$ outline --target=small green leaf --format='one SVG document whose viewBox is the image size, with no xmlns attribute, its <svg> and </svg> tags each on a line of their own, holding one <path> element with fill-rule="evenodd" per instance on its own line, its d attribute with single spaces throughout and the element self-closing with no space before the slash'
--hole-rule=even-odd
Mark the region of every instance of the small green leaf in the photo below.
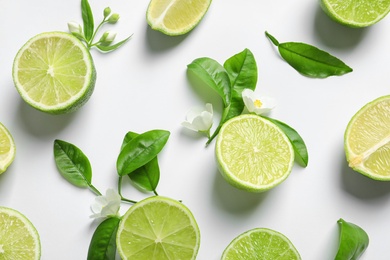
<svg viewBox="0 0 390 260">
<path fill-rule="evenodd" d="M 79 187 L 84 188 L 92 186 L 91 184 L 92 174 L 92 169 L 90 163 L 88 159 L 85 155 L 79 148 L 74 145 L 64 141 L 60 140 L 54 140 L 54 154 L 55 162 L 60 173 L 66 180 L 74 185 Z"/>
<path fill-rule="evenodd" d="M 120 221 L 119 217 L 112 217 L 103 221 L 97 228 L 94 233 L 89 247 L 87 259 L 90 260 L 115 260 L 116 252 L 116 237 L 117 231 Z"/>
<path fill-rule="evenodd" d="M 295 129 L 280 121 L 266 117 L 262 116 L 267 119 L 279 127 L 286 135 L 290 141 L 293 147 L 295 155 L 295 159 L 298 163 L 299 164 L 304 167 L 307 167 L 308 163 L 308 153 L 307 148 L 303 139 L 302 138 Z"/>
<path fill-rule="evenodd" d="M 280 54 L 284 60 L 300 73 L 305 76 L 317 78 L 325 78 L 330 76 L 341 75 L 354 71 L 349 66 L 339 59 L 324 51 L 319 49 L 316 47 L 305 43 L 293 42 L 280 43 L 271 35 L 266 32 L 267 37 L 277 46 Z"/>
<path fill-rule="evenodd" d="M 88 0 L 81 0 L 81 6 L 82 14 L 83 26 L 85 38 L 88 41 L 90 41 L 93 35 L 94 31 L 94 20 L 92 11 L 89 3 Z"/>
<path fill-rule="evenodd" d="M 131 37 L 132 36 L 130 36 L 125 39 L 113 45 L 106 46 L 101 44 L 94 45 L 99 49 L 99 50 L 105 52 L 109 52 L 113 51 L 117 49 L 126 43 Z"/>
<path fill-rule="evenodd" d="M 166 143 L 169 137 L 170 133 L 165 130 L 152 130 L 139 135 L 124 146 L 119 155 L 117 161 L 117 170 L 119 175 L 122 176 L 126 175 L 141 167 L 156 157 L 158 153 L 162 150 Z"/>
<path fill-rule="evenodd" d="M 156 188 L 157 188 L 160 176 L 160 173 L 157 156 L 150 161 L 150 162 L 128 174 L 129 178 L 139 187 L 143 189 L 148 191 L 152 191 L 156 192 Z M 128 143 L 139 135 L 139 134 L 132 132 L 128 132 L 125 136 L 122 145 L 121 149 L 123 149 Z"/>
<path fill-rule="evenodd" d="M 230 80 L 229 76 L 224 67 L 214 60 L 209 58 L 199 58 L 194 60 L 191 64 L 187 65 L 187 70 L 192 73 L 193 73 L 207 85 L 216 91 L 223 100 L 225 108 L 229 105 L 231 100 L 231 87 Z"/>
<path fill-rule="evenodd" d="M 369 238 L 367 234 L 363 229 L 356 225 L 352 223 L 347 222 L 342 219 L 338 219 L 338 223 L 340 227 L 340 239 L 339 248 L 335 260 L 355 260 L 359 259 L 369 245 Z"/>
</svg>

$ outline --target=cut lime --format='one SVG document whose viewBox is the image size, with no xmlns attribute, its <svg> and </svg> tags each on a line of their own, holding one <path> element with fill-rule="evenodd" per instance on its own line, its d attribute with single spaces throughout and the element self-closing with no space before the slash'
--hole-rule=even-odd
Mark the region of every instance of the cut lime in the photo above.
<svg viewBox="0 0 390 260">
<path fill-rule="evenodd" d="M 47 32 L 35 36 L 28 41 L 19 51 L 14 59 L 13 72 L 13 77 L 14 83 L 21 97 L 30 105 L 38 110 L 54 114 L 58 114 L 72 112 L 76 110 L 88 101 L 93 91 L 96 78 L 96 73 L 91 55 L 88 50 L 79 39 L 70 34 L 62 32 Z"/>
<path fill-rule="evenodd" d="M 221 260 L 256 260 L 260 259 L 267 260 L 272 260 L 276 259 L 281 260 L 299 260 L 301 259 L 300 255 L 290 240 L 282 234 L 274 230 L 263 228 L 256 228 L 245 232 L 236 237 L 227 247 L 224 251 Z"/>
<path fill-rule="evenodd" d="M 122 259 L 131 259 L 166 260 L 175 259 L 186 260 L 195 259 L 200 245 L 200 233 L 196 222 L 191 212 L 180 202 L 168 198 L 157 196 L 153 196 L 137 203 L 130 208 L 122 218 L 119 225 L 116 239 L 118 251 Z"/>
<path fill-rule="evenodd" d="M 186 33 L 193 29 L 202 19 L 207 11 L 211 3 L 211 0 L 194 0 L 190 1 L 186 0 L 151 0 L 147 10 L 147 21 L 151 28 L 162 32 L 168 35 L 181 35 Z"/>
<path fill-rule="evenodd" d="M 247 191 L 256 192 L 260 192 L 268 190 L 279 184 L 287 178 L 291 171 L 294 161 L 294 150 L 287 136 L 274 124 L 268 120 L 256 115 L 245 114 L 233 118 L 224 123 L 219 133 L 216 144 L 216 156 L 220 172 L 229 183 L 236 187 Z"/>
<path fill-rule="evenodd" d="M 12 136 L 8 130 L 4 125 L 0 123 L 0 174 L 4 172 L 5 172 L 8 167 L 13 161 L 15 157 L 16 151 L 16 147 Z"/>
<path fill-rule="evenodd" d="M 32 223 L 21 213 L 13 209 L 4 207 L 0 207 L 0 259 L 8 259 L 29 260 L 40 259 L 41 252 L 39 235 Z"/>
<path fill-rule="evenodd" d="M 337 22 L 344 25 L 351 27 L 367 27 L 372 25 L 376 23 L 385 17 L 389 13 L 390 9 L 390 0 L 383 0 L 379 1 L 375 0 L 321 0 L 320 3 L 322 8 L 325 12 L 330 17 Z"/>
<path fill-rule="evenodd" d="M 373 179 L 385 181 L 390 181 L 390 96 L 384 96 L 370 102 L 360 109 L 351 119 L 346 129 L 344 137 L 344 146 L 346 154 L 346 158 L 351 168 Z"/>
</svg>

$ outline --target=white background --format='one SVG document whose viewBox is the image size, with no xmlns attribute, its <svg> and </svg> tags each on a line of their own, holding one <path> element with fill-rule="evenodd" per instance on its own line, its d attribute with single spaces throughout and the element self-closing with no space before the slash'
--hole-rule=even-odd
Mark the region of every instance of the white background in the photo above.
<svg viewBox="0 0 390 260">
<path fill-rule="evenodd" d="M 13 86 L 12 73 L 13 59 L 21 46 L 34 35 L 48 31 L 67 31 L 67 22 L 73 20 L 81 23 L 80 0 L 42 0 L 28 1 L 0 0 L 0 120 L 11 132 L 16 142 L 17 152 L 15 160 L 8 170 L 0 176 L 0 205 L 14 208 L 26 215 L 36 227 L 40 235 L 42 246 L 42 259 L 86 259 L 90 239 L 98 223 L 89 218 L 91 204 L 95 197 L 92 192 L 72 186 L 61 177 L 55 166 L 53 155 L 53 143 L 56 138 L 76 144 L 89 157 L 93 170 L 93 183 L 103 194 L 107 188 L 116 188 L 118 180 L 115 165 L 122 139 L 127 131 L 142 132 L 154 129 L 165 129 L 171 132 L 170 139 L 159 157 L 161 175 L 158 194 L 180 200 L 193 212 L 201 231 L 201 244 L 197 260 L 219 259 L 224 249 L 234 237 L 247 230 L 257 227 L 271 228 L 284 234 L 291 240 L 305 260 L 332 260 L 337 252 L 339 229 L 336 221 L 341 218 L 361 226 L 370 236 L 370 244 L 362 259 L 390 259 L 388 240 L 390 229 L 390 184 L 371 180 L 349 169 L 346 162 L 343 147 L 343 135 L 347 124 L 355 112 L 368 102 L 390 92 L 390 17 L 367 29 L 351 29 L 335 23 L 324 14 L 317 1 L 303 0 L 292 1 L 214 0 L 202 22 L 188 35 L 177 37 L 170 37 L 150 29 L 145 18 L 148 1 L 90 0 L 96 22 L 100 21 L 104 7 L 108 6 L 122 16 L 118 24 L 102 28 L 118 31 L 117 41 L 133 34 L 132 39 L 116 52 L 105 54 L 91 50 L 98 74 L 95 90 L 89 102 L 77 112 L 66 115 L 52 116 L 35 110 L 24 103 Z M 295 165 L 289 178 L 275 189 L 263 194 L 252 194 L 230 187 L 218 173 L 214 155 L 214 142 L 205 149 L 206 137 L 185 130 L 180 124 L 191 107 L 211 102 L 215 110 L 215 128 L 219 121 L 222 105 L 219 97 L 210 90 L 192 85 L 186 74 L 186 66 L 198 57 L 210 57 L 221 62 L 248 47 L 255 56 L 259 70 L 256 93 L 274 97 L 279 103 L 270 116 L 285 122 L 297 130 L 306 142 L 309 153 L 309 166 L 305 168 Z M 351 66 L 355 71 L 343 76 L 324 79 L 313 79 L 302 76 L 281 59 L 275 48 L 263 34 L 267 30 L 281 42 L 292 41 L 309 43 L 329 52 Z M 150 196 L 125 182 L 122 190 L 126 197 L 137 200 Z M 121 214 L 128 210 L 129 204 L 122 204 Z"/>
</svg>

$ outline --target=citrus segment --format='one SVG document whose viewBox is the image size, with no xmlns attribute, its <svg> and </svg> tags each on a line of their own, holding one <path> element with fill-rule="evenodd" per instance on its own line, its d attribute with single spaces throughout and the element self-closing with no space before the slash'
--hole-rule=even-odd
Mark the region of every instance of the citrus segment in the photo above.
<svg viewBox="0 0 390 260">
<path fill-rule="evenodd" d="M 138 259 L 161 260 L 177 259 L 186 260 L 195 259 L 200 245 L 200 233 L 196 222 L 191 212 L 182 203 L 165 197 L 155 196 L 146 199 L 135 204 L 128 210 L 121 220 L 119 225 L 116 239 L 117 243 L 118 251 L 122 259 Z"/>
<path fill-rule="evenodd" d="M 5 172 L 9 165 L 13 162 L 16 152 L 16 147 L 12 136 L 8 130 L 4 125 L 0 123 L 0 174 L 4 172 Z"/>
<path fill-rule="evenodd" d="M 301 258 L 297 250 L 288 238 L 279 232 L 270 229 L 262 228 L 256 228 L 245 232 L 236 237 L 227 247 L 224 251 L 221 260 L 253 260 L 262 259 L 269 260 L 273 259 L 284 260 L 300 260 Z"/>
<path fill-rule="evenodd" d="M 339 23 L 352 27 L 365 27 L 370 26 L 376 23 L 385 17 L 389 13 L 390 9 L 390 0 L 383 0 L 379 1 L 373 0 L 321 0 L 321 5 L 324 11 L 334 20 Z"/>
<path fill-rule="evenodd" d="M 211 0 L 195 0 L 191 1 L 183 0 L 151 0 L 147 10 L 147 21 L 151 28 L 162 32 L 168 35 L 181 35 L 186 33 L 193 29 L 202 19 L 211 4 Z"/>
<path fill-rule="evenodd" d="M 216 157 L 220 171 L 227 181 L 234 186 L 238 188 L 253 192 L 260 192 L 268 190 L 276 186 L 286 179 L 291 171 L 294 160 L 294 153 L 292 145 L 285 134 L 276 125 L 265 119 L 256 115 L 241 115 L 231 119 L 224 123 L 219 133 L 216 144 Z"/>
<path fill-rule="evenodd" d="M 40 249 L 40 241 L 39 236 L 37 231 L 31 222 L 22 214 L 16 210 L 4 207 L 0 207 L 0 259 L 8 259 L 29 260 L 40 259 L 41 252 Z"/>
<path fill-rule="evenodd" d="M 71 34 L 60 32 L 47 32 L 38 35 L 30 39 L 19 51 L 14 59 L 13 72 L 13 78 L 16 88 L 23 99 L 34 108 L 48 113 L 57 114 L 75 111 L 85 103 L 90 97 L 94 88 L 96 77 L 96 73 L 91 55 L 88 50 L 81 41 Z"/>
<path fill-rule="evenodd" d="M 346 154 L 346 158 L 351 168 L 373 179 L 390 181 L 390 96 L 383 96 L 365 105 L 352 117 L 346 129 L 344 137 L 344 146 Z"/>
</svg>

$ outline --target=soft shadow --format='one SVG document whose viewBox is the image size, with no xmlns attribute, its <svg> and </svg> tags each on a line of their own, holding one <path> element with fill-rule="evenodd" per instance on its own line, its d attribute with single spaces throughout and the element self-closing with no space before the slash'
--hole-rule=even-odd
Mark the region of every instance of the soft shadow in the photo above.
<svg viewBox="0 0 390 260">
<path fill-rule="evenodd" d="M 146 29 L 146 40 L 151 50 L 157 52 L 164 51 L 172 48 L 180 44 L 188 35 L 188 34 L 177 36 L 170 36 L 166 35 L 161 32 L 151 29 L 151 27 L 147 24 L 146 23 L 147 28 Z"/>
<path fill-rule="evenodd" d="M 344 159 L 341 168 L 342 187 L 349 193 L 354 196 L 361 199 L 373 199 L 390 195 L 390 182 L 386 182 L 378 181 L 371 179 L 355 171 L 349 167 L 347 161 Z"/>
<path fill-rule="evenodd" d="M 38 137 L 50 137 L 56 135 L 61 131 L 72 121 L 76 114 L 76 113 L 67 114 L 61 115 L 53 115 L 42 112 L 35 109 L 31 107 L 22 100 L 21 99 L 17 112 L 17 123 L 20 128 L 26 130 L 30 133 Z"/>
<path fill-rule="evenodd" d="M 352 49 L 357 46 L 364 37 L 368 32 L 370 28 L 351 28 L 340 24 L 334 21 L 318 6 L 315 17 L 314 26 L 314 35 L 320 39 L 320 41 L 330 47 L 335 47 L 341 49 Z"/>
<path fill-rule="evenodd" d="M 257 206 L 261 204 L 266 197 L 268 193 L 267 192 L 261 193 L 252 193 L 242 190 L 240 190 L 230 185 L 221 175 L 218 171 L 216 171 L 213 192 L 213 199 L 216 205 L 234 214 L 246 215 L 256 209 Z"/>
</svg>

